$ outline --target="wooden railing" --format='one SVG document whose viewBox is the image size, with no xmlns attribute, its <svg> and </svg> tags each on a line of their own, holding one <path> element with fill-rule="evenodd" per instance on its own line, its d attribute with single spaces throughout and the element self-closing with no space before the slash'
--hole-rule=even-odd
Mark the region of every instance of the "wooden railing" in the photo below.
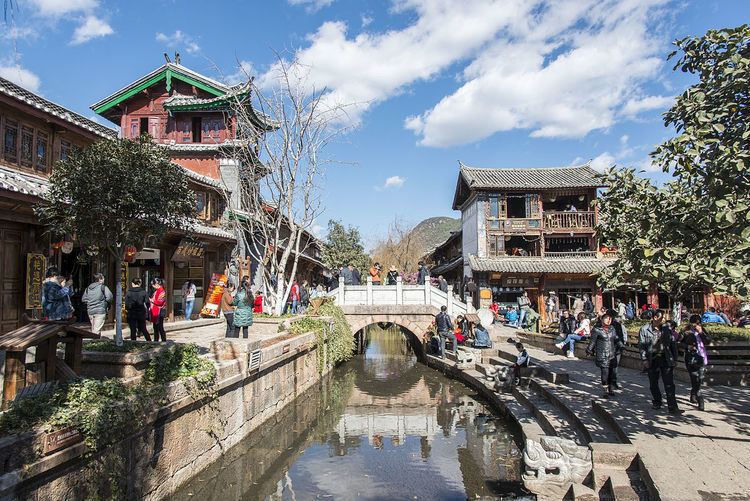
<svg viewBox="0 0 750 501">
<path fill-rule="evenodd" d="M 545 228 L 550 229 L 576 229 L 580 228 L 589 229 L 593 229 L 595 225 L 595 212 L 591 211 L 571 212 L 552 212 L 548 211 L 544 213 Z"/>
<path fill-rule="evenodd" d="M 565 259 L 588 258 L 597 258 L 597 251 L 573 251 L 571 252 L 545 252 L 545 258 L 556 259 Z"/>
</svg>

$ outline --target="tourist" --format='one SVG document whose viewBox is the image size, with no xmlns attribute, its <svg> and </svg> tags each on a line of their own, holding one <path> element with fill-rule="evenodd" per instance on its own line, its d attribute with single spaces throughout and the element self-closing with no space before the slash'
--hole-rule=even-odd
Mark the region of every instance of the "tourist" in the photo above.
<svg viewBox="0 0 750 501">
<path fill-rule="evenodd" d="M 477 290 L 477 286 L 473 279 L 465 276 L 464 281 L 464 295 L 466 304 L 474 304 L 473 301 L 476 295 Z"/>
<path fill-rule="evenodd" d="M 737 326 L 737 327 L 746 328 L 750 328 L 750 311 L 747 311 L 742 318 L 738 321 Z"/>
<path fill-rule="evenodd" d="M 349 264 L 348 268 L 351 274 L 351 284 L 354 285 L 361 285 L 361 275 L 358 269 L 356 268 L 351 264 Z"/>
<path fill-rule="evenodd" d="M 508 326 L 520 327 L 518 323 L 519 317 L 519 313 L 517 309 L 511 306 L 507 306 L 507 310 L 505 315 L 507 322 Z"/>
<path fill-rule="evenodd" d="M 448 293 L 448 284 L 444 277 L 442 275 L 438 275 L 438 285 L 439 289 L 443 292 Z"/>
<path fill-rule="evenodd" d="M 528 315 L 528 311 L 531 303 L 526 290 L 524 290 L 521 295 L 517 298 L 517 302 L 520 314 L 519 319 L 518 326 L 523 328 L 525 320 Z"/>
<path fill-rule="evenodd" d="M 489 309 L 493 314 L 493 323 L 494 323 L 498 320 L 500 307 L 498 303 L 493 300 L 494 301 L 490 304 Z"/>
<path fill-rule="evenodd" d="M 396 285 L 399 274 L 396 267 L 393 265 L 391 265 L 387 274 L 387 284 L 390 285 Z"/>
<path fill-rule="evenodd" d="M 566 211 L 569 212 L 577 212 L 577 209 L 575 205 L 573 204 L 568 204 L 567 208 L 566 206 Z"/>
<path fill-rule="evenodd" d="M 578 313 L 577 322 L 578 326 L 573 333 L 568 335 L 564 341 L 557 344 L 556 346 L 564 351 L 567 345 L 567 358 L 575 358 L 574 349 L 576 341 L 582 341 L 588 338 L 591 334 L 591 330 L 590 319 L 586 316 L 585 312 Z"/>
<path fill-rule="evenodd" d="M 52 266 L 47 269 L 42 291 L 42 307 L 46 320 L 67 320 L 72 316 L 73 310 L 69 298 L 73 294 L 72 285 L 72 281 L 68 281 L 62 276 L 61 276 L 57 267 Z"/>
<path fill-rule="evenodd" d="M 345 285 L 353 285 L 353 275 L 351 270 L 354 267 L 350 264 L 346 266 L 342 266 L 340 270 L 339 276 L 343 278 Z"/>
<path fill-rule="evenodd" d="M 382 268 L 380 264 L 376 262 L 370 269 L 369 272 L 373 285 L 381 285 L 381 280 L 380 273 Z"/>
<path fill-rule="evenodd" d="M 444 304 L 435 318 L 436 329 L 440 338 L 440 349 L 441 357 L 445 360 L 445 351 L 446 339 L 451 339 L 453 346 L 453 354 L 457 356 L 457 341 L 453 331 L 453 326 L 449 316 L 446 312 L 447 308 Z"/>
<path fill-rule="evenodd" d="M 255 296 L 253 304 L 253 313 L 256 314 L 262 314 L 263 312 L 264 295 L 259 290 Z"/>
<path fill-rule="evenodd" d="M 417 281 L 418 285 L 425 285 L 426 281 L 428 283 L 429 276 L 429 272 L 424 262 L 419 260 L 418 264 L 419 268 L 418 269 L 418 277 Z"/>
<path fill-rule="evenodd" d="M 473 347 L 478 348 L 492 348 L 492 342 L 490 336 L 488 332 L 480 322 L 474 328 L 474 338 Z"/>
<path fill-rule="evenodd" d="M 659 409 L 662 405 L 662 396 L 659 386 L 659 378 L 661 377 L 666 395 L 669 413 L 680 414 L 675 395 L 674 370 L 677 352 L 670 328 L 662 329 L 664 318 L 664 312 L 658 309 L 653 312 L 650 322 L 641 328 L 639 334 L 639 342 L 640 352 L 643 368 L 648 371 L 650 389 L 652 396 L 652 408 Z"/>
<path fill-rule="evenodd" d="M 183 299 L 183 309 L 186 321 L 191 321 L 191 318 L 197 292 L 197 288 L 192 280 L 187 280 L 183 285 L 181 290 Z"/>
<path fill-rule="evenodd" d="M 612 388 L 620 390 L 618 368 L 619 368 L 622 355 L 624 348 L 627 344 L 627 330 L 624 325 L 617 316 L 616 311 L 611 309 L 606 312 L 612 317 L 612 326 L 620 342 L 615 347 L 615 363 L 612 375 Z"/>
<path fill-rule="evenodd" d="M 234 311 L 235 309 L 233 303 L 234 298 L 233 295 L 236 289 L 233 284 L 228 284 L 224 289 L 221 299 L 220 308 L 224 316 L 226 324 L 226 328 L 225 337 L 228 338 L 237 337 L 236 331 L 234 328 Z"/>
<path fill-rule="evenodd" d="M 627 307 L 625 303 L 618 299 L 616 301 L 617 315 L 617 319 L 619 322 L 623 322 L 627 320 Z"/>
<path fill-rule="evenodd" d="M 157 342 L 161 341 L 166 342 L 167 340 L 164 326 L 164 322 L 166 314 L 167 301 L 166 292 L 163 285 L 163 280 L 160 278 L 153 278 L 151 285 L 154 291 L 150 299 L 150 314 L 154 332 L 153 335 L 153 340 Z"/>
<path fill-rule="evenodd" d="M 724 324 L 725 322 L 723 318 L 717 313 L 715 307 L 709 307 L 707 311 L 702 315 L 702 323 L 713 323 Z"/>
<path fill-rule="evenodd" d="M 601 318 L 601 325 L 594 328 L 591 335 L 591 339 L 586 350 L 587 355 L 595 355 L 595 360 L 596 366 L 600 368 L 603 394 L 605 398 L 614 395 L 614 385 L 616 381 L 615 373 L 617 365 L 616 353 L 622 349 L 622 342 L 612 326 L 613 316 L 609 313 L 605 313 Z"/>
<path fill-rule="evenodd" d="M 595 308 L 592 300 L 590 294 L 583 294 L 583 311 L 589 319 L 594 316 L 594 312 Z"/>
<path fill-rule="evenodd" d="M 579 314 L 584 311 L 584 299 L 581 297 L 574 297 L 573 306 L 572 304 L 573 316 L 574 318 L 578 318 Z"/>
<path fill-rule="evenodd" d="M 710 341 L 705 331 L 702 326 L 701 317 L 698 315 L 692 315 L 689 319 L 689 323 L 682 335 L 681 342 L 686 346 L 685 357 L 685 363 L 686 369 L 690 377 L 691 387 L 690 402 L 698 404 L 698 409 L 702 411 L 705 410 L 705 404 L 701 389 L 708 363 L 707 346 Z"/>
<path fill-rule="evenodd" d="M 733 324 L 729 317 L 725 312 L 723 309 L 719 308 L 718 310 L 717 308 L 717 313 L 723 320 L 726 325 L 733 325 Z"/>
<path fill-rule="evenodd" d="M 555 291 L 550 291 L 546 301 L 546 305 L 548 317 L 549 322 L 554 322 L 558 321 L 559 301 Z"/>
<path fill-rule="evenodd" d="M 517 361 L 512 365 L 513 379 L 513 383 L 517 386 L 520 382 L 520 372 L 521 368 L 529 366 L 530 358 L 527 351 L 524 347 L 522 343 L 518 342 L 515 345 L 518 352 Z"/>
<path fill-rule="evenodd" d="M 243 338 L 247 339 L 249 326 L 253 325 L 253 315 L 254 297 L 249 284 L 245 284 L 242 288 L 240 288 L 233 298 L 232 305 L 235 306 L 233 323 L 235 331 L 232 337 L 238 338 L 240 328 L 243 333 Z"/>
<path fill-rule="evenodd" d="M 288 297 L 287 304 L 288 310 L 290 310 L 292 314 L 297 314 L 301 297 L 300 287 L 297 281 L 295 279 L 291 285 Z"/>
<path fill-rule="evenodd" d="M 577 327 L 577 322 L 570 315 L 568 309 L 562 310 L 558 326 L 558 337 L 555 345 L 557 348 L 562 350 L 566 343 L 567 337 L 573 334 Z"/>
<path fill-rule="evenodd" d="M 87 311 L 91 326 L 91 333 L 100 334 L 105 322 L 107 312 L 113 300 L 113 294 L 104 283 L 105 279 L 104 275 L 97 272 L 94 276 L 94 282 L 89 285 L 85 291 L 81 299 L 87 306 Z"/>
<path fill-rule="evenodd" d="M 625 316 L 626 320 L 631 321 L 635 319 L 636 311 L 636 307 L 635 303 L 632 299 L 627 303 L 626 308 L 626 312 Z"/>
<path fill-rule="evenodd" d="M 125 296 L 125 307 L 127 314 L 127 320 L 130 330 L 130 339 L 136 342 L 138 335 L 142 335 L 146 341 L 151 342 L 151 337 L 147 330 L 146 321 L 148 305 L 148 295 L 146 291 L 142 286 L 142 282 L 140 278 L 134 278 Z"/>
<path fill-rule="evenodd" d="M 310 289 L 309 284 L 307 280 L 303 280 L 302 284 L 300 286 L 300 303 L 298 308 L 298 312 L 303 312 L 309 307 L 310 301 Z"/>
</svg>

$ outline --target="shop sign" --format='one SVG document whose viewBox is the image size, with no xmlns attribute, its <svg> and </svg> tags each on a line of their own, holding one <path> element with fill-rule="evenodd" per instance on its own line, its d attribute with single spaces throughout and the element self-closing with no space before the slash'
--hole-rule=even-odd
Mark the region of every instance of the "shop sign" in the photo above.
<svg viewBox="0 0 750 501">
<path fill-rule="evenodd" d="M 205 251 L 205 243 L 201 242 L 183 239 L 178 246 L 172 257 L 172 261 L 188 261 L 191 259 L 199 259 L 203 258 Z"/>
<path fill-rule="evenodd" d="M 219 315 L 219 307 L 223 293 L 227 284 L 227 276 L 224 274 L 213 273 L 211 278 L 208 290 L 203 307 L 200 313 L 201 317 L 206 317 L 217 318 Z"/>
<path fill-rule="evenodd" d="M 46 257 L 41 254 L 28 253 L 27 258 L 26 302 L 25 309 L 40 309 L 42 306 L 43 283 L 45 278 Z"/>
<path fill-rule="evenodd" d="M 539 287 L 540 277 L 527 277 L 511 276 L 507 276 L 502 278 L 502 284 L 504 287 L 527 288 Z"/>
<path fill-rule="evenodd" d="M 126 261 L 122 261 L 120 281 L 121 282 L 122 298 L 126 294 L 129 282 L 128 278 L 129 274 L 129 263 Z M 124 301 L 122 301 L 121 310 L 122 318 L 126 320 L 127 314 Z"/>
<path fill-rule="evenodd" d="M 135 260 L 158 260 L 160 257 L 160 250 L 153 248 L 144 248 L 135 254 Z"/>
</svg>

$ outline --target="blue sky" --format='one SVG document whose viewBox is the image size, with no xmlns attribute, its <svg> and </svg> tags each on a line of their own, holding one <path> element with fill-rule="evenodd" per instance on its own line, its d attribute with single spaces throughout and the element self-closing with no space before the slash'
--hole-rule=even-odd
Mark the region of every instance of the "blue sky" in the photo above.
<svg viewBox="0 0 750 501">
<path fill-rule="evenodd" d="M 274 61 L 274 51 L 296 54 L 311 67 L 311 78 L 345 102 L 360 102 L 355 118 L 359 127 L 328 152 L 343 164 L 328 169 L 324 190 L 326 213 L 317 222 L 323 227 L 331 217 L 360 227 L 369 245 L 384 234 L 394 216 L 411 223 L 436 215 L 458 216 L 450 208 L 459 160 L 469 165 L 492 167 L 560 166 L 592 160 L 597 169 L 613 163 L 651 169 L 647 153 L 671 133 L 662 125 L 661 116 L 672 98 L 692 82 L 685 74 L 675 74 L 665 60 L 673 39 L 750 21 L 750 2 L 744 0 L 281 0 L 258 2 L 163 0 L 117 2 L 105 0 L 16 0 L 17 8 L 0 27 L 0 74 L 90 117 L 88 106 L 163 63 L 162 52 L 181 51 L 183 64 L 212 76 L 230 78 L 240 62 L 261 78 Z M 663 174 L 646 172 L 659 181 Z"/>
</svg>

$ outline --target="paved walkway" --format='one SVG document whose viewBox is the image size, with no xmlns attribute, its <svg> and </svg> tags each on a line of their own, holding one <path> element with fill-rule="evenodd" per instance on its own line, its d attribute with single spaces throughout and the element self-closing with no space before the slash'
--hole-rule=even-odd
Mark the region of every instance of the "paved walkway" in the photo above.
<svg viewBox="0 0 750 501">
<path fill-rule="evenodd" d="M 689 402 L 689 385 L 677 381 L 678 405 L 686 412 L 680 416 L 670 416 L 665 407 L 657 411 L 652 409 L 647 376 L 639 371 L 623 368 L 618 371 L 623 388 L 614 399 L 609 399 L 606 406 L 616 418 L 633 443 L 662 495 L 662 500 L 750 500 L 750 388 L 717 386 L 705 388 L 706 410 L 702 412 Z M 600 396 L 599 372 L 592 359 L 571 359 L 531 347 L 527 347 L 532 358 L 545 361 L 556 370 L 570 374 L 571 386 L 589 392 L 596 397 Z M 493 327 L 493 337 L 500 338 L 500 347 L 508 351 L 513 346 L 506 342 L 508 337 L 514 337 L 515 330 L 504 327 Z"/>
</svg>

